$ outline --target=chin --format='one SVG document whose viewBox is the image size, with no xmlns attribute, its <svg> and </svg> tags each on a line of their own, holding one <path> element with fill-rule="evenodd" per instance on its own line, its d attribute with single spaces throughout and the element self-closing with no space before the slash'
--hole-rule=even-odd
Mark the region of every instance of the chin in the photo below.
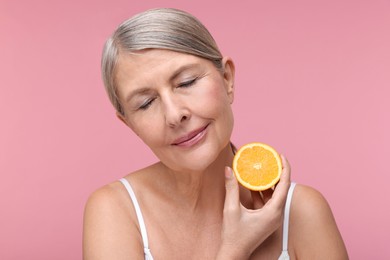
<svg viewBox="0 0 390 260">
<path fill-rule="evenodd" d="M 178 171 L 204 171 L 213 164 L 221 153 L 224 147 L 220 147 L 215 145 L 209 144 L 204 144 L 199 148 L 187 153 L 182 153 L 178 154 L 167 160 L 161 160 L 163 163 L 173 170 Z"/>
</svg>

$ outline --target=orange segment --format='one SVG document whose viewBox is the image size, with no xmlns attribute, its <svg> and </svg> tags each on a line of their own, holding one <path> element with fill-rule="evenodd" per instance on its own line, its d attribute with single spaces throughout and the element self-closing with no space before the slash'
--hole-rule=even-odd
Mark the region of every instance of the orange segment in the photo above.
<svg viewBox="0 0 390 260">
<path fill-rule="evenodd" d="M 239 149 L 235 155 L 233 162 L 233 169 L 236 177 L 240 184 L 251 190 L 260 191 L 268 189 L 274 186 L 279 181 L 282 170 L 282 163 L 279 155 L 271 146 L 261 143 L 256 142 L 254 143 L 250 143 L 243 146 Z"/>
</svg>

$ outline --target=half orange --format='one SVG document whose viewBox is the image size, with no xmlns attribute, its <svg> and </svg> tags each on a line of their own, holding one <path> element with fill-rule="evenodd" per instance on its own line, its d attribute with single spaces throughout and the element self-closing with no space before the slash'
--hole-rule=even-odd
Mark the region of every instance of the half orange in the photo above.
<svg viewBox="0 0 390 260">
<path fill-rule="evenodd" d="M 266 190 L 273 187 L 279 180 L 282 172 L 282 163 L 279 154 L 270 146 L 262 143 L 254 142 L 255 143 L 250 143 L 243 146 L 238 150 L 234 157 L 233 164 L 233 169 L 236 177 L 239 183 L 250 190 L 259 191 Z"/>
</svg>

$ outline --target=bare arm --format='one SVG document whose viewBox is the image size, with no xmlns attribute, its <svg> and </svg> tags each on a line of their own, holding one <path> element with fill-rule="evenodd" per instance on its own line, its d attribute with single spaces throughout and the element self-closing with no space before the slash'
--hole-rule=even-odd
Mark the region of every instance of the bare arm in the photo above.
<svg viewBox="0 0 390 260">
<path fill-rule="evenodd" d="M 299 185 L 294 193 L 293 202 L 291 209 L 291 219 L 290 217 L 292 242 L 297 259 L 348 259 L 347 252 L 343 241 L 330 208 L 326 200 L 319 192 L 312 188 L 305 186 Z"/>
<path fill-rule="evenodd" d="M 144 259 L 142 241 L 134 217 L 129 214 L 126 210 L 129 206 L 129 202 L 121 201 L 121 195 L 119 191 L 111 186 L 105 186 L 91 195 L 86 205 L 84 215 L 83 240 L 83 260 L 118 259 Z"/>
</svg>

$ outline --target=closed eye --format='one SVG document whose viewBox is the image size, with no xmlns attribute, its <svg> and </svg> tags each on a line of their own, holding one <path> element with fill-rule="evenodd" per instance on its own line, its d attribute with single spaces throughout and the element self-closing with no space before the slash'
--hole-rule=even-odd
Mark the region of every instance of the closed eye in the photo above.
<svg viewBox="0 0 390 260">
<path fill-rule="evenodd" d="M 140 106 L 139 109 L 144 110 L 148 109 L 154 100 L 154 98 L 150 99 L 149 99 Z"/>
<path fill-rule="evenodd" d="M 180 87 L 185 87 L 183 88 L 188 87 L 189 87 L 193 85 L 197 80 L 199 78 L 195 78 L 181 83 L 177 86 Z"/>
</svg>

